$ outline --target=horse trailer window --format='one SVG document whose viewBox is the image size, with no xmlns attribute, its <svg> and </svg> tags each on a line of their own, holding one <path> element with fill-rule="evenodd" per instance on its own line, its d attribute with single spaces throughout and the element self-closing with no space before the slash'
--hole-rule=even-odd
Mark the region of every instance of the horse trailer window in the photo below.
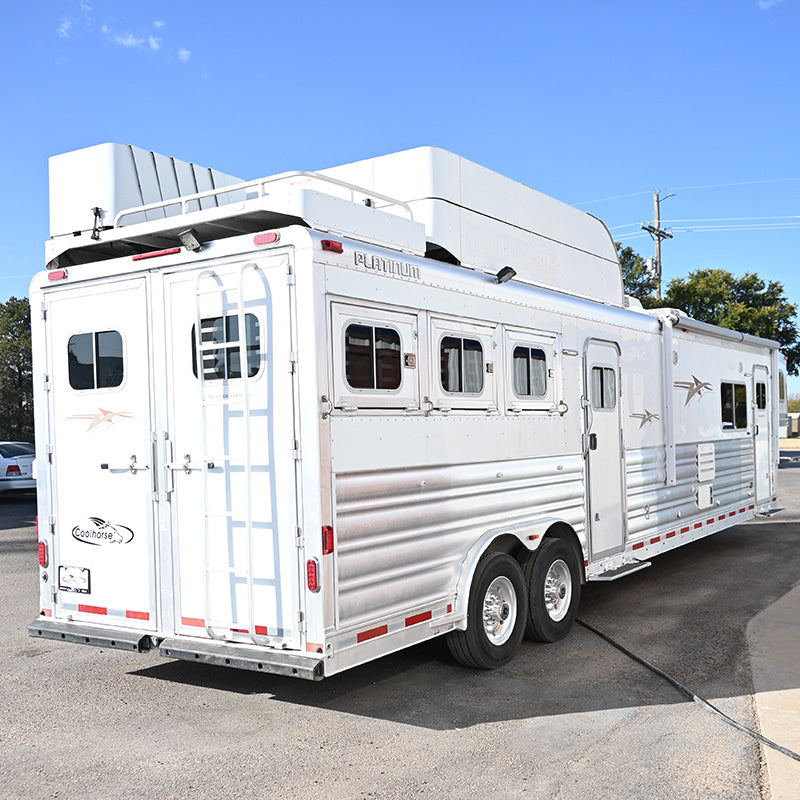
<svg viewBox="0 0 800 800">
<path fill-rule="evenodd" d="M 596 366 L 592 368 L 592 408 L 598 410 L 613 410 L 616 406 L 616 373 L 614 369 Z"/>
<path fill-rule="evenodd" d="M 516 346 L 513 353 L 513 385 L 516 395 L 520 397 L 543 397 L 547 391 L 547 369 L 545 352 L 541 349 L 521 346 Z"/>
<path fill-rule="evenodd" d="M 747 427 L 747 393 L 745 384 L 721 383 L 721 401 L 722 427 L 726 430 L 739 430 Z"/>
<path fill-rule="evenodd" d="M 68 342 L 68 370 L 70 386 L 77 390 L 90 390 L 104 388 L 112 388 L 122 384 L 124 375 L 122 338 L 118 331 L 104 331 L 92 333 L 78 334 L 71 337 Z"/>
<path fill-rule="evenodd" d="M 480 394 L 483 389 L 483 350 L 479 341 L 471 339 L 449 336 L 442 338 L 440 349 L 440 371 L 442 388 L 448 393 Z"/>
<path fill-rule="evenodd" d="M 204 380 L 215 380 L 234 379 L 242 377 L 239 341 L 239 319 L 237 315 L 202 318 L 200 334 L 202 354 L 203 376 Z M 260 325 L 254 314 L 245 314 L 247 377 L 253 377 L 258 373 L 261 361 L 260 334 Z M 191 334 L 192 363 L 194 375 L 198 377 L 196 345 L 196 325 L 192 325 Z"/>
<path fill-rule="evenodd" d="M 345 373 L 347 382 L 351 388 L 373 390 L 397 390 L 400 386 L 402 377 L 401 358 L 401 342 L 399 333 L 392 328 L 376 327 L 360 324 L 350 324 L 345 331 Z"/>
</svg>

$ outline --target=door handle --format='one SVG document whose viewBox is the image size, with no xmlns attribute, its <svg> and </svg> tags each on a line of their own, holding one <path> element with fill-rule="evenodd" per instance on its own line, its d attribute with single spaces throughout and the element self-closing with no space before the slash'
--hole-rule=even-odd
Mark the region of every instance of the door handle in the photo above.
<svg viewBox="0 0 800 800">
<path fill-rule="evenodd" d="M 589 451 L 593 451 L 597 450 L 597 433 L 590 433 L 589 438 Z"/>
</svg>

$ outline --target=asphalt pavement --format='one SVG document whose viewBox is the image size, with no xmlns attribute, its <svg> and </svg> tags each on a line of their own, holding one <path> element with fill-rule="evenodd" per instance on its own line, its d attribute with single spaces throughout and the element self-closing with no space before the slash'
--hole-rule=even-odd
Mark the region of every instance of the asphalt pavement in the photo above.
<svg viewBox="0 0 800 800">
<path fill-rule="evenodd" d="M 38 576 L 33 503 L 0 500 L 0 635 L 4 664 L 0 676 L 0 798 L 143 798 L 282 798 L 495 798 L 654 800 L 762 800 L 795 797 L 797 761 L 767 754 L 759 743 L 682 696 L 672 686 L 579 625 L 564 641 L 551 645 L 528 643 L 508 666 L 491 673 L 456 666 L 439 639 L 315 683 L 27 637 L 26 627 L 38 610 Z M 586 585 L 580 617 L 669 674 L 739 722 L 796 751 L 796 699 L 800 693 L 797 586 L 800 581 L 800 463 L 787 460 L 778 477 L 784 514 L 747 523 L 654 558 L 652 567 L 613 583 Z"/>
</svg>

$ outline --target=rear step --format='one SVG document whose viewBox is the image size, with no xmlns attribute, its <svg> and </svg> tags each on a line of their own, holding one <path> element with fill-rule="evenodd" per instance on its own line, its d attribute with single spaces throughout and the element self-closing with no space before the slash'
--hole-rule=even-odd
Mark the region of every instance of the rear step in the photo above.
<svg viewBox="0 0 800 800">
<path fill-rule="evenodd" d="M 323 659 L 305 656 L 284 651 L 277 651 L 245 645 L 238 645 L 225 642 L 169 638 L 163 640 L 159 647 L 159 654 L 165 657 L 276 674 L 318 681 L 324 677 Z"/>
<path fill-rule="evenodd" d="M 150 650 L 151 641 L 149 635 L 143 635 L 141 632 L 104 628 L 50 619 L 37 619 L 28 626 L 28 634 L 35 638 L 39 637 L 108 648 L 112 648 L 142 652 Z"/>
<path fill-rule="evenodd" d="M 619 567 L 588 578 L 591 581 L 613 581 L 639 571 L 647 567 L 651 566 L 651 562 L 642 562 L 636 561 L 636 562 L 625 564 Z"/>
</svg>

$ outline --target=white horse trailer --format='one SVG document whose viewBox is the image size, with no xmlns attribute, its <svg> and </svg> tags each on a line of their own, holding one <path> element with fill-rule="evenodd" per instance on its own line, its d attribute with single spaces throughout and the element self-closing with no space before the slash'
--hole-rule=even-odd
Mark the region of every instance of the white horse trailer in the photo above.
<svg viewBox="0 0 800 800">
<path fill-rule="evenodd" d="M 482 669 L 504 665 L 526 635 L 547 642 L 565 637 L 576 615 L 582 582 L 615 579 L 646 567 L 656 555 L 776 509 L 778 344 L 694 321 L 675 309 L 648 311 L 624 295 L 614 242 L 601 221 L 446 151 L 423 147 L 318 173 L 289 173 L 249 183 L 125 145 L 101 145 L 51 159 L 51 229 L 47 268 L 32 280 L 40 554 L 41 615 L 29 627 L 30 635 L 318 679 L 445 633 L 457 660 Z"/>
</svg>

